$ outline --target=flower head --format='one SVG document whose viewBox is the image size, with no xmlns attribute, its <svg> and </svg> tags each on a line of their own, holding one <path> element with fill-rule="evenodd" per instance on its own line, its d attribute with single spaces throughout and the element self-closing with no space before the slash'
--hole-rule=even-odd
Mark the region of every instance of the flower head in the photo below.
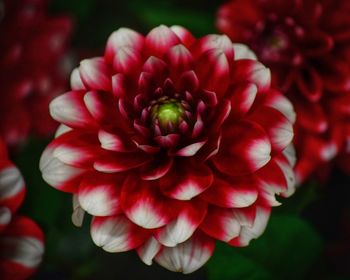
<svg viewBox="0 0 350 280">
<path fill-rule="evenodd" d="M 350 138 L 349 130 L 350 82 L 350 23 L 349 19 L 350 7 L 348 1 L 334 0 L 336 1 L 320 0 L 301 1 L 297 0 L 288 1 L 280 0 L 233 0 L 223 5 L 218 12 L 217 27 L 234 41 L 243 42 L 251 47 L 262 62 L 271 68 L 274 85 L 284 91 L 293 104 L 297 113 L 295 145 L 297 152 L 298 161 L 295 169 L 297 181 L 302 182 L 322 166 L 329 166 L 337 156 L 348 152 L 346 145 Z"/>
<path fill-rule="evenodd" d="M 26 217 L 16 215 L 16 211 L 22 202 L 25 194 L 25 188 L 24 181 L 19 171 L 8 159 L 4 143 L 0 138 L 0 271 L 1 279 L 9 280 L 12 279 L 27 279 L 35 270 L 41 261 L 44 249 L 43 238 L 43 234 L 39 227 L 30 219 Z"/>
<path fill-rule="evenodd" d="M 244 246 L 263 232 L 269 217 L 271 207 L 279 204 L 274 195 L 289 196 L 294 190 L 292 167 L 294 162 L 292 142 L 294 114 L 291 104 L 277 91 L 270 89 L 270 71 L 255 59 L 254 54 L 243 45 L 233 45 L 227 36 L 209 35 L 197 40 L 185 28 L 158 26 L 145 36 L 124 27 L 116 31 L 109 38 L 104 56 L 82 61 L 71 77 L 72 90 L 56 98 L 50 105 L 51 116 L 62 124 L 55 138 L 43 153 L 40 166 L 44 179 L 51 185 L 60 190 L 73 193 L 73 222 L 80 226 L 85 212 L 94 216 L 91 227 L 92 240 L 108 252 L 119 252 L 135 249 L 146 264 L 151 264 L 153 259 L 170 270 L 189 273 L 201 267 L 213 253 L 215 239 L 222 240 L 234 246 Z"/>
<path fill-rule="evenodd" d="M 63 62 L 67 43 L 71 28 L 71 20 L 66 17 L 51 17 L 47 15 L 46 0 L 5 0 L 2 5 L 3 15 L 0 20 L 0 96 L 0 116 L 2 120 L 0 126 L 0 136 L 11 146 L 16 145 L 25 140 L 30 132 L 40 136 L 47 136 L 55 131 L 57 124 L 49 117 L 48 106 L 53 97 L 64 90 L 66 86 L 66 67 Z"/>
</svg>

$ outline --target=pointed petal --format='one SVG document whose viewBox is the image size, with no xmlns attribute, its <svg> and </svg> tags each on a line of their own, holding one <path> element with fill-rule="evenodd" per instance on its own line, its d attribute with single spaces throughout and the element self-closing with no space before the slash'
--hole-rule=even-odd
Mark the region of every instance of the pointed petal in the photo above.
<svg viewBox="0 0 350 280">
<path fill-rule="evenodd" d="M 79 69 L 80 75 L 83 83 L 88 89 L 110 91 L 111 89 L 111 79 L 110 70 L 108 66 L 102 58 L 96 57 L 98 58 L 86 59 L 81 61 Z"/>
<path fill-rule="evenodd" d="M 192 200 L 191 202 L 179 204 L 179 206 L 181 209 L 177 218 L 172 221 L 163 228 L 156 233 L 156 237 L 159 242 L 165 246 L 169 247 L 173 247 L 179 244 L 184 242 L 190 238 L 201 223 L 205 216 L 207 212 L 207 204 L 199 200 Z"/>
<path fill-rule="evenodd" d="M 213 174 L 211 170 L 206 165 L 192 162 L 188 161 L 185 162 L 178 160 L 173 166 L 172 170 L 166 175 L 160 179 L 160 187 L 162 192 L 168 196 L 175 199 L 182 200 L 189 200 L 201 193 L 211 185 L 213 181 Z M 182 176 L 178 176 L 179 173 Z"/>
<path fill-rule="evenodd" d="M 105 52 L 105 57 L 107 61 L 111 64 L 113 63 L 113 60 L 116 53 L 118 49 L 125 46 L 139 50 L 143 48 L 144 38 L 141 34 L 138 33 L 133 30 L 126 28 L 121 28 L 111 34 L 107 42 L 107 46 Z"/>
<path fill-rule="evenodd" d="M 177 36 L 171 29 L 166 26 L 162 25 L 160 25 L 149 32 L 145 39 L 145 48 L 146 48 L 149 55 L 153 55 L 155 56 L 162 57 L 165 52 L 172 47 L 176 45 L 181 43 L 180 39 Z"/>
<path fill-rule="evenodd" d="M 167 224 L 172 217 L 172 211 L 176 210 L 171 208 L 171 201 L 162 195 L 157 189 L 157 185 L 152 181 L 144 181 L 131 175 L 124 181 L 121 198 L 122 202 L 122 206 L 127 217 L 133 222 L 141 227 L 148 229 L 158 228 Z"/>
<path fill-rule="evenodd" d="M 92 220 L 91 229 L 91 235 L 94 242 L 97 246 L 102 247 L 105 251 L 110 252 L 123 252 L 131 250 L 141 245 L 145 241 L 149 234 L 144 230 L 138 227 L 129 221 L 126 217 L 122 216 L 112 216 L 110 217 L 96 217 Z"/>
<path fill-rule="evenodd" d="M 137 249 L 137 252 L 139 256 L 144 263 L 148 265 L 151 265 L 155 256 L 157 255 L 161 248 L 161 244 L 153 237 L 150 237 L 144 244 Z"/>
<path fill-rule="evenodd" d="M 216 177 L 213 182 L 210 188 L 206 190 L 202 195 L 201 193 L 201 198 L 211 203 L 221 207 L 234 208 L 248 207 L 254 203 L 258 197 L 257 182 L 251 174 L 250 176 L 234 177 L 230 178 L 230 180 L 226 180 Z"/>
<path fill-rule="evenodd" d="M 91 175 L 85 176 L 80 185 L 78 193 L 78 198 L 80 207 L 90 214 L 94 216 L 110 216 L 115 215 L 121 212 L 120 198 L 121 186 L 123 183 L 124 177 L 123 175 L 119 175 L 100 174 L 92 173 Z"/>
<path fill-rule="evenodd" d="M 223 134 L 219 151 L 212 159 L 213 163 L 220 171 L 232 176 L 233 175 L 241 175 L 253 172 L 259 169 L 268 163 L 271 158 L 271 145 L 268 136 L 262 127 L 252 122 L 246 121 L 242 121 L 234 125 L 228 126 L 221 132 Z"/>
<path fill-rule="evenodd" d="M 53 118 L 57 121 L 66 125 L 73 128 L 88 128 L 93 129 L 96 127 L 96 123 L 87 109 L 83 101 L 83 98 L 85 94 L 84 92 L 76 91 L 71 91 L 57 97 L 50 103 L 50 113 Z"/>
<path fill-rule="evenodd" d="M 155 258 L 156 262 L 162 266 L 172 271 L 177 272 L 181 272 L 185 274 L 188 274 L 193 272 L 201 267 L 206 263 L 213 253 L 215 245 L 214 240 L 202 234 L 198 233 L 190 239 L 183 243 L 179 244 L 175 247 L 163 247 L 159 254 Z"/>
</svg>

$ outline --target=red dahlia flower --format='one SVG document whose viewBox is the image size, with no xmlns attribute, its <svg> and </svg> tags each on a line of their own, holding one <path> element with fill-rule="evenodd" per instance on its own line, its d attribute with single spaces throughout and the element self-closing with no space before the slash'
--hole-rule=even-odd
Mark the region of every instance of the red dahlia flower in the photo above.
<svg viewBox="0 0 350 280">
<path fill-rule="evenodd" d="M 297 114 L 295 143 L 298 161 L 295 168 L 297 181 L 301 182 L 322 166 L 327 165 L 338 155 L 345 153 L 350 154 L 350 149 L 346 147 L 346 141 L 350 142 L 350 20 L 350 6 L 348 1 L 336 0 L 233 0 L 222 6 L 218 13 L 217 25 L 220 30 L 225 33 L 234 41 L 242 42 L 250 46 L 264 64 L 271 68 L 274 84 L 283 90 L 293 103 Z"/>
<path fill-rule="evenodd" d="M 0 101 L 0 115 L 1 119 L 0 128 L 0 135 L 9 145 L 14 145 L 24 141 L 30 132 L 40 136 L 49 136 L 58 125 L 49 117 L 48 106 L 53 97 L 64 90 L 66 86 L 65 72 L 63 62 L 68 37 L 71 27 L 70 19 L 66 17 L 56 17 L 52 18 L 47 15 L 46 0 L 5 0 L 3 7 L 4 16 L 0 21 Z"/>
<path fill-rule="evenodd" d="M 293 192 L 293 151 L 290 145 L 293 135 L 292 127 L 294 114 L 291 104 L 277 91 L 270 89 L 270 71 L 254 59 L 254 54 L 243 45 L 233 45 L 228 36 L 210 35 L 197 40 L 185 28 L 158 26 L 145 37 L 129 29 L 122 28 L 112 34 L 108 41 L 104 57 L 83 60 L 78 68 L 73 71 L 71 78 L 72 91 L 56 98 L 50 105 L 51 116 L 62 124 L 55 139 L 43 153 L 40 165 L 45 180 L 55 188 L 74 194 L 73 223 L 80 225 L 85 211 L 94 216 L 91 227 L 92 240 L 108 252 L 118 252 L 136 249 L 142 260 L 150 265 L 153 259 L 161 265 L 173 271 L 191 272 L 202 266 L 213 253 L 215 238 L 236 246 L 244 246 L 263 232 L 269 217 L 271 206 L 279 205 L 274 195 L 287 196 Z"/>
<path fill-rule="evenodd" d="M 22 202 L 25 194 L 25 187 L 23 179 L 17 168 L 8 160 L 4 143 L 0 140 L 0 273 L 1 279 L 8 280 L 14 280 L 27 279 L 35 270 L 41 261 L 42 256 L 44 249 L 43 238 L 43 234 L 39 227 L 29 218 L 16 215 L 14 214 Z"/>
</svg>

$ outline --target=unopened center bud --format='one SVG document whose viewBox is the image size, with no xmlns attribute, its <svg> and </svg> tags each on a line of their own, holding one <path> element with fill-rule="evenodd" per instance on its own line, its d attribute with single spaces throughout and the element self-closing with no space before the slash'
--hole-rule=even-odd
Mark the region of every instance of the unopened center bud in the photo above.
<svg viewBox="0 0 350 280">
<path fill-rule="evenodd" d="M 176 100 L 171 100 L 171 99 L 159 103 L 154 105 L 152 109 L 152 116 L 153 120 L 158 120 L 161 127 L 166 128 L 170 126 L 177 126 L 182 119 L 184 112 L 184 110 L 181 104 Z"/>
</svg>

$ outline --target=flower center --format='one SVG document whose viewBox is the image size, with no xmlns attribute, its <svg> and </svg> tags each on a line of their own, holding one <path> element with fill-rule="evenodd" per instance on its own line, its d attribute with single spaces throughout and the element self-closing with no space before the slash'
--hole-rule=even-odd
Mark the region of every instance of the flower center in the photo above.
<svg viewBox="0 0 350 280">
<path fill-rule="evenodd" d="M 153 122 L 154 121 L 158 121 L 160 126 L 164 129 L 166 129 L 174 127 L 178 125 L 179 123 L 183 118 L 185 111 L 183 107 L 178 100 L 174 99 L 164 99 L 166 100 L 161 100 L 156 103 L 151 109 Z"/>
</svg>

